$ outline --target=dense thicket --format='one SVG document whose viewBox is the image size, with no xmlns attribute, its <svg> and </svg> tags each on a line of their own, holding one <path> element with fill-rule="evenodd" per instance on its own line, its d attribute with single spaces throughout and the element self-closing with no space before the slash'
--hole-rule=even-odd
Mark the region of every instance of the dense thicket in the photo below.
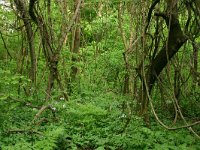
<svg viewBox="0 0 200 150">
<path fill-rule="evenodd" d="M 200 72 L 198 51 L 200 47 L 200 2 L 196 0 L 136 0 L 132 1 L 122 0 L 98 0 L 94 1 L 84 0 L 48 0 L 44 1 L 34 0 L 27 1 L 23 0 L 13 0 L 9 1 L 0 1 L 0 26 L 0 123 L 0 148 L 17 150 L 30 149 L 54 149 L 58 150 L 69 149 L 95 149 L 99 150 L 126 149 L 195 149 L 199 149 L 200 121 Z"/>
</svg>

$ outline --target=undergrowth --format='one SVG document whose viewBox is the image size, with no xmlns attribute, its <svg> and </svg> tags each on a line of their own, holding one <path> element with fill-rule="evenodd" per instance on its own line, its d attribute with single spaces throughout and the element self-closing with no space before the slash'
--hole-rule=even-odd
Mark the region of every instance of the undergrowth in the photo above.
<svg viewBox="0 0 200 150">
<path fill-rule="evenodd" d="M 12 110 L 7 112 L 9 117 L 5 117 L 1 125 L 0 141 L 1 149 L 6 150 L 52 150 L 104 150 L 137 150 L 144 149 L 148 150 L 152 149 L 159 150 L 196 150 L 200 148 L 200 144 L 198 140 L 189 133 L 186 129 L 182 129 L 175 131 L 169 131 L 162 128 L 154 122 L 152 122 L 152 126 L 148 128 L 143 124 L 143 120 L 135 114 L 132 114 L 131 120 L 124 130 L 129 115 L 127 111 L 122 111 L 122 108 L 124 100 L 128 101 L 130 106 L 131 100 L 126 96 L 118 95 L 111 92 L 103 93 L 93 94 L 86 95 L 82 98 L 78 96 L 74 97 L 71 101 L 67 102 L 63 101 L 59 101 L 52 103 L 52 105 L 56 111 L 54 115 L 47 110 L 42 114 L 41 118 L 46 118 L 46 121 L 36 125 L 31 125 L 31 120 L 37 112 L 35 108 L 23 107 L 20 104 L 15 106 Z"/>
</svg>

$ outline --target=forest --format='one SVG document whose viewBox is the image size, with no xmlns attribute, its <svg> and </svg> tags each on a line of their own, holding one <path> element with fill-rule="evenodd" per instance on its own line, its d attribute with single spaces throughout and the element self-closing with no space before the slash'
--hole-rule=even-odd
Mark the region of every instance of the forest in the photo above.
<svg viewBox="0 0 200 150">
<path fill-rule="evenodd" d="M 200 0 L 0 0 L 0 150 L 200 150 L 200 58 L 199 54 L 200 46 Z"/>
</svg>

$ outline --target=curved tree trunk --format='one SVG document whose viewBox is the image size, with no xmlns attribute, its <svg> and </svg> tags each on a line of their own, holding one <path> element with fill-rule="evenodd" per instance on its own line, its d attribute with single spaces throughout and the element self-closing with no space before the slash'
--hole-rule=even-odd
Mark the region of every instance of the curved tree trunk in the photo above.
<svg viewBox="0 0 200 150">
<path fill-rule="evenodd" d="M 156 15 L 164 18 L 168 27 L 168 36 L 167 41 L 165 45 L 160 51 L 157 55 L 152 61 L 146 73 L 145 72 L 145 77 L 143 80 L 143 85 L 144 87 L 142 92 L 141 90 L 141 109 L 140 114 L 143 115 L 144 115 L 144 119 L 148 122 L 148 102 L 147 91 L 150 94 L 155 82 L 156 82 L 157 78 L 161 72 L 174 55 L 178 52 L 182 45 L 187 41 L 187 37 L 184 34 L 182 30 L 179 22 L 178 17 L 175 6 L 176 4 L 174 5 L 173 1 L 168 1 L 168 7 L 169 15 L 162 13 L 158 13 L 154 15 Z M 146 88 L 145 82 L 146 80 L 147 86 Z M 173 3 L 173 7 L 172 5 Z"/>
</svg>

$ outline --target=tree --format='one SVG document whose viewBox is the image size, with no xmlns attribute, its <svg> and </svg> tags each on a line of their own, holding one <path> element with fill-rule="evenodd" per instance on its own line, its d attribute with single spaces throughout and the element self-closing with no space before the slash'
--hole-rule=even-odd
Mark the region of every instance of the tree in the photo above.
<svg viewBox="0 0 200 150">
<path fill-rule="evenodd" d="M 167 64 L 180 49 L 186 42 L 190 37 L 186 32 L 185 34 L 182 26 L 180 22 L 179 7 L 182 6 L 182 1 L 179 1 L 167 0 L 162 3 L 167 4 L 167 7 L 165 8 L 165 12 L 162 12 L 158 11 L 154 13 L 156 17 L 158 17 L 164 19 L 168 29 L 168 35 L 166 39 L 166 41 L 163 45 L 162 49 L 158 52 L 154 50 L 154 54 L 152 57 L 147 70 L 145 73 L 142 73 L 143 74 L 142 78 L 143 86 L 141 93 L 141 106 L 141 114 L 145 115 L 145 117 L 148 122 L 148 103 L 149 105 L 148 98 L 149 100 L 148 94 L 150 94 L 154 85 L 158 78 L 158 77 L 163 69 L 165 68 Z M 147 29 L 150 22 L 151 22 L 151 18 L 152 12 L 155 8 L 155 6 L 161 1 L 157 0 L 153 1 L 148 14 L 148 20 L 146 28 Z M 189 7 L 196 7 L 198 11 L 198 8 L 194 0 L 193 2 L 185 2 L 185 9 L 187 8 L 189 3 Z M 194 16 L 197 20 L 196 25 L 199 24 L 199 16 L 198 18 L 197 13 L 194 9 Z M 194 28 L 197 36 L 199 32 L 199 28 Z M 190 14 L 186 23 L 189 24 L 191 20 L 190 19 Z M 144 66 L 140 69 L 144 72 Z M 186 10 L 190 11 L 189 9 Z"/>
<path fill-rule="evenodd" d="M 20 15 L 19 17 L 22 19 L 24 24 L 27 36 L 27 37 L 29 48 L 31 61 L 30 76 L 31 79 L 34 84 L 35 86 L 36 84 L 36 71 L 37 67 L 36 58 L 35 50 L 34 39 L 33 29 L 32 26 L 28 12 L 28 10 L 25 4 L 25 1 L 21 0 L 14 0 L 16 7 Z"/>
</svg>

